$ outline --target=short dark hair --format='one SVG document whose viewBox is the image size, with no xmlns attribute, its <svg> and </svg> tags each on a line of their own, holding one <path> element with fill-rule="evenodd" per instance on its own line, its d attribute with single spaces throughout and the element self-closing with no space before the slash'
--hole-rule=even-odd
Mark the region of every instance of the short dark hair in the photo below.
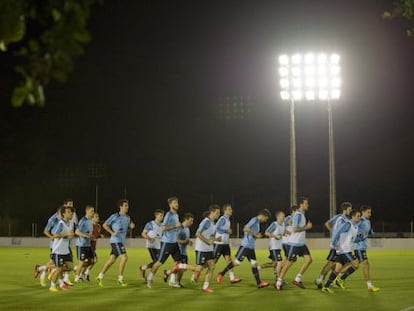
<svg viewBox="0 0 414 311">
<path fill-rule="evenodd" d="M 154 216 L 156 216 L 158 214 L 164 214 L 165 213 L 164 210 L 160 209 L 156 209 L 154 212 Z"/>
<path fill-rule="evenodd" d="M 356 209 L 355 209 L 351 211 L 350 216 L 353 217 L 357 215 L 358 213 L 361 214 L 361 211 Z"/>
<path fill-rule="evenodd" d="M 65 205 L 69 202 L 72 202 L 73 204 L 73 199 L 69 198 L 66 198 L 65 200 L 64 198 L 63 205 Z"/>
<path fill-rule="evenodd" d="M 367 205 L 361 205 L 360 209 L 361 213 L 367 210 L 371 210 L 372 209 L 371 206 Z"/>
<path fill-rule="evenodd" d="M 221 209 L 224 214 L 225 210 L 227 210 L 228 207 L 231 207 L 231 204 L 229 203 L 225 203 L 222 207 Z"/>
<path fill-rule="evenodd" d="M 210 213 L 216 211 L 217 209 L 220 210 L 220 206 L 216 204 L 211 204 L 209 207 L 208 212 Z"/>
<path fill-rule="evenodd" d="M 304 201 L 308 201 L 309 200 L 308 197 L 302 196 L 301 195 L 298 199 L 298 203 L 299 205 L 304 203 Z"/>
<path fill-rule="evenodd" d="M 185 213 L 183 217 L 183 221 L 185 221 L 192 218 L 194 219 L 194 217 L 192 213 Z"/>
<path fill-rule="evenodd" d="M 178 203 L 178 197 L 174 196 L 167 199 L 168 206 L 169 205 L 174 201 L 177 201 Z"/>
<path fill-rule="evenodd" d="M 72 207 L 67 206 L 63 205 L 62 204 L 59 208 L 59 213 L 62 217 L 63 215 L 65 211 L 65 210 L 69 209 L 69 210 L 73 211 Z"/>
<path fill-rule="evenodd" d="M 298 205 L 292 205 L 290 208 L 291 212 L 295 212 L 299 207 Z"/>
<path fill-rule="evenodd" d="M 128 205 L 129 201 L 125 199 L 120 199 L 119 201 L 118 199 L 117 205 L 119 208 L 126 203 L 127 203 Z"/>
<path fill-rule="evenodd" d="M 340 209 L 342 212 L 346 210 L 350 207 L 352 208 L 352 204 L 349 202 L 342 202 L 340 206 Z"/>
<path fill-rule="evenodd" d="M 268 209 L 264 209 L 260 211 L 258 215 L 262 215 L 268 217 L 270 217 L 271 214 L 269 210 Z"/>
</svg>

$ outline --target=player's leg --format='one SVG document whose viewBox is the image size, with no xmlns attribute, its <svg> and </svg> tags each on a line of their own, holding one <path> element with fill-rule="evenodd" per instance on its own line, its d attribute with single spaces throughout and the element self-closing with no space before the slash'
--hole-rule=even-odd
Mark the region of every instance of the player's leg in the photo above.
<svg viewBox="0 0 414 311">
<path fill-rule="evenodd" d="M 229 271 L 233 269 L 233 267 L 240 265 L 241 262 L 244 258 L 244 253 L 246 249 L 244 246 L 240 246 L 236 254 L 234 261 L 230 261 L 222 271 L 218 274 L 217 278 L 217 282 L 220 284 L 222 281 L 225 274 Z"/>
<path fill-rule="evenodd" d="M 115 262 L 117 257 L 115 254 L 111 252 L 110 256 L 104 265 L 104 266 L 96 279 L 97 282 L 100 287 L 104 286 L 103 285 L 102 281 L 103 279 L 105 274 L 108 270 Z"/>
<path fill-rule="evenodd" d="M 207 270 L 204 283 L 203 284 L 202 290 L 206 292 L 213 292 L 209 285 L 214 272 L 215 264 L 215 262 L 212 251 L 211 254 L 211 258 L 209 258 L 206 262 L 207 266 Z"/>
<path fill-rule="evenodd" d="M 253 249 L 247 249 L 245 253 L 245 254 L 251 265 L 251 267 L 252 273 L 256 281 L 257 287 L 260 288 L 268 287 L 270 283 L 266 282 L 262 282 L 260 278 L 257 261 L 256 258 L 255 250 Z"/>
<path fill-rule="evenodd" d="M 124 276 L 123 276 L 126 264 L 128 260 L 128 257 L 126 253 L 124 253 L 119 256 L 120 260 L 118 271 L 118 284 L 124 287 L 128 285 L 125 283 L 124 282 Z"/>
<path fill-rule="evenodd" d="M 375 292 L 380 290 L 381 289 L 373 285 L 371 280 L 370 273 L 370 266 L 368 258 L 366 252 L 366 250 L 361 250 L 360 252 L 361 254 L 359 259 L 362 259 L 362 262 L 360 261 L 362 264 L 364 277 L 369 291 L 371 291 Z"/>
<path fill-rule="evenodd" d="M 297 248 L 294 246 L 287 245 L 287 254 L 286 261 L 283 265 L 279 275 L 275 284 L 275 288 L 278 290 L 282 290 L 283 280 L 288 271 L 292 265 L 296 260 L 297 254 L 296 255 Z"/>
</svg>

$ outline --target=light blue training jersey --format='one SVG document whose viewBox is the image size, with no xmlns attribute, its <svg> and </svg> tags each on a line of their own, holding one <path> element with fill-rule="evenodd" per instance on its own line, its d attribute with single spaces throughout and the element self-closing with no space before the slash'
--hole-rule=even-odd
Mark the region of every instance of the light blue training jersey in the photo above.
<svg viewBox="0 0 414 311">
<path fill-rule="evenodd" d="M 89 235 L 92 234 L 93 230 L 93 225 L 92 220 L 87 218 L 88 217 L 82 217 L 78 224 L 77 228 L 81 233 Z M 76 242 L 76 246 L 85 247 L 89 247 L 91 246 L 91 242 L 90 238 L 80 237 L 79 235 Z"/>
<path fill-rule="evenodd" d="M 130 222 L 130 217 L 127 215 L 121 215 L 118 213 L 113 213 L 105 222 L 111 227 L 112 231 L 118 232 L 117 233 L 117 234 L 113 236 L 110 237 L 110 243 L 124 243 L 125 241 L 127 232 L 129 228 Z"/>
<path fill-rule="evenodd" d="M 367 248 L 367 240 L 368 238 L 372 233 L 371 223 L 369 219 L 362 217 L 359 223 L 358 224 L 358 232 L 357 237 L 354 244 L 354 249 L 359 250 L 366 250 Z"/>
<path fill-rule="evenodd" d="M 179 232 L 178 233 L 177 239 L 180 240 L 188 240 L 190 237 L 190 229 L 187 227 L 183 226 Z M 178 243 L 181 255 L 187 256 L 187 244 L 182 244 Z"/>
<path fill-rule="evenodd" d="M 244 232 L 244 234 L 243 238 L 241 242 L 241 246 L 251 249 L 255 249 L 255 244 L 256 238 L 252 235 L 250 233 Z M 256 234 L 260 232 L 260 222 L 256 215 L 255 217 L 251 218 L 250 221 L 244 226 L 249 228 L 252 230 L 254 234 Z"/>
<path fill-rule="evenodd" d="M 161 242 L 168 243 L 176 243 L 177 241 L 178 232 L 180 228 L 164 231 L 161 240 Z M 168 211 L 165 215 L 163 221 L 162 226 L 170 226 L 168 227 L 174 226 L 179 222 L 179 218 L 177 213 L 174 213 L 170 211 Z"/>
</svg>

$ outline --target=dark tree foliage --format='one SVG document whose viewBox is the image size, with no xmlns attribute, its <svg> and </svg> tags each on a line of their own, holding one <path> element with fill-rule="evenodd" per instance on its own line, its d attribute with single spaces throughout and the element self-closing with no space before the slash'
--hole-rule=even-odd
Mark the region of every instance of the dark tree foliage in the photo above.
<svg viewBox="0 0 414 311">
<path fill-rule="evenodd" d="M 90 35 L 87 29 L 87 23 L 91 8 L 97 0 L 43 0 L 39 1 L 27 0 L 0 0 L 0 58 L 5 65 L 2 69 L 4 77 L 10 85 L 10 99 L 13 107 L 20 107 L 25 104 L 42 107 L 45 103 L 45 87 L 52 81 L 65 82 L 69 75 L 73 71 L 75 59 L 84 52 L 84 45 L 90 41 Z M 8 69 L 13 73 L 7 73 Z"/>
</svg>

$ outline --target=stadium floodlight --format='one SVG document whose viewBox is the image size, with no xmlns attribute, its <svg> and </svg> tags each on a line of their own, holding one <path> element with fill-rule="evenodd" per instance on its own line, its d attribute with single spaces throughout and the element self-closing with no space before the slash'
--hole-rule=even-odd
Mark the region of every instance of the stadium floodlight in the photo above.
<svg viewBox="0 0 414 311">
<path fill-rule="evenodd" d="M 292 55 L 280 55 L 278 59 L 279 66 L 280 86 L 281 89 L 280 94 L 282 101 L 288 101 L 291 103 L 290 110 L 290 153 L 291 205 L 296 205 L 296 147 L 294 117 L 294 105 L 295 101 L 320 101 L 327 102 L 328 106 L 329 136 L 329 161 L 330 183 L 330 218 L 334 215 L 336 208 L 335 174 L 334 163 L 333 138 L 332 112 L 331 101 L 340 100 L 342 82 L 341 77 L 340 56 L 335 53 L 329 54 L 321 52 L 319 53 L 309 52 L 304 54 L 296 53 Z"/>
<path fill-rule="evenodd" d="M 335 53 L 329 55 L 325 53 L 316 53 L 310 52 L 303 55 L 299 53 L 291 55 L 283 55 L 279 56 L 279 66 L 280 86 L 282 90 L 288 92 L 291 96 L 284 96 L 282 100 L 298 100 L 295 98 L 301 98 L 301 100 L 322 100 L 326 101 L 339 99 L 341 83 L 340 74 L 340 56 Z M 315 96 L 306 96 L 308 91 L 312 91 Z M 295 90 L 296 96 L 292 95 Z M 302 93 L 302 97 L 297 95 Z"/>
</svg>

